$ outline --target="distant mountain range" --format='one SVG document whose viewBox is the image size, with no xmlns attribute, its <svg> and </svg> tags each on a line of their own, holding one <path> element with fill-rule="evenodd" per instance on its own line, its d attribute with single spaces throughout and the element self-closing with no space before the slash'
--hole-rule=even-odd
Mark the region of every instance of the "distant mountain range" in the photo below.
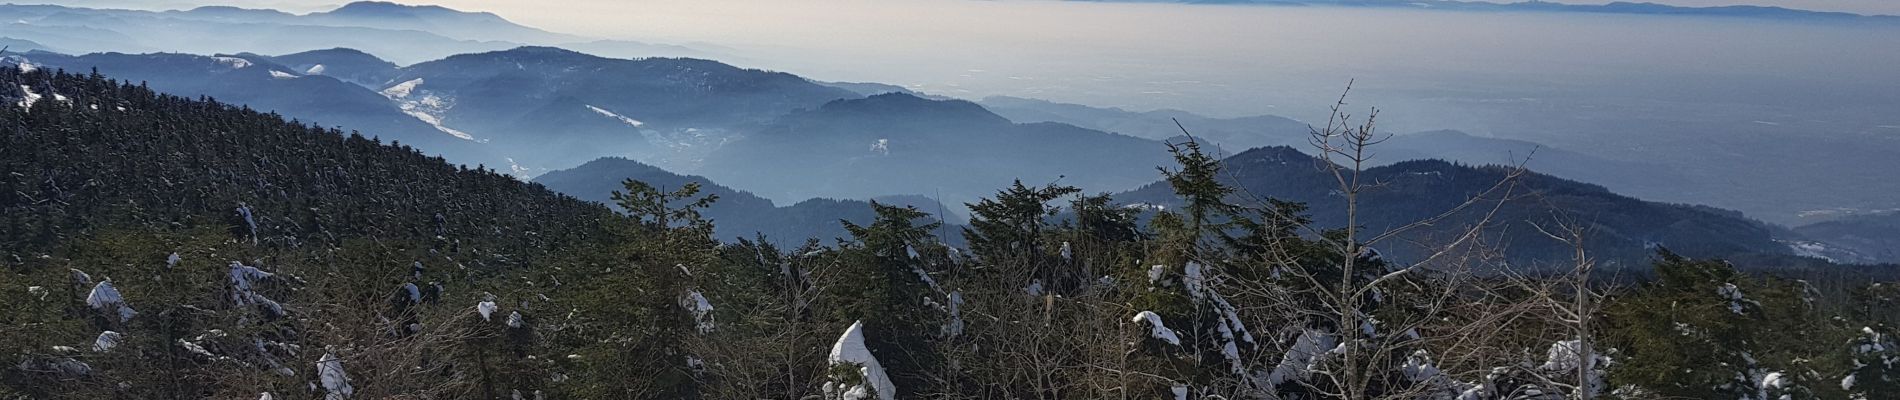
<svg viewBox="0 0 1900 400">
<path fill-rule="evenodd" d="M 1310 148 L 1308 123 L 1277 116 L 1265 115 L 1230 118 L 1215 118 L 1179 110 L 1135 111 L 994 95 L 979 102 L 988 109 L 1017 122 L 1055 122 L 1156 140 L 1184 141 L 1183 128 L 1201 143 L 1215 145 L 1219 154 L 1228 155 L 1258 147 L 1279 146 Z M 1442 130 L 1436 131 L 1398 134 L 1378 146 L 1374 163 L 1380 165 L 1410 160 L 1437 159 L 1480 165 L 1494 164 L 1511 165 L 1522 163 L 1538 171 L 1590 182 L 1608 182 L 1656 185 L 1679 183 L 1686 179 L 1658 165 L 1611 160 L 1527 141 L 1474 136 L 1460 131 Z"/>
<path fill-rule="evenodd" d="M 711 61 L 688 59 L 611 59 L 553 48 L 527 47 L 512 50 L 462 55 L 402 68 L 357 50 L 333 49 L 282 55 L 98 54 L 71 56 L 40 52 L 5 56 L 5 62 L 35 68 L 87 69 L 147 82 L 155 89 L 188 96 L 204 95 L 330 126 L 343 126 L 469 164 L 481 163 L 526 177 L 550 170 L 580 166 L 536 179 L 561 192 L 600 201 L 626 177 L 677 183 L 696 180 L 752 190 L 716 189 L 729 202 L 711 214 L 726 221 L 720 235 L 730 238 L 761 231 L 777 237 L 837 237 L 837 219 L 864 217 L 869 207 L 855 200 L 909 195 L 902 203 L 955 212 L 1017 179 L 1036 184 L 1052 182 L 1079 186 L 1093 192 L 1129 190 L 1157 180 L 1156 168 L 1171 164 L 1162 141 L 1181 141 L 1176 120 L 1204 139 L 1233 149 L 1303 143 L 1305 124 L 1273 116 L 1221 119 L 1177 111 L 1135 112 L 1027 99 L 991 98 L 978 103 L 918 94 L 883 84 L 824 84 L 783 73 L 743 69 Z M 1536 150 L 1532 168 L 1568 175 L 1668 176 L 1664 169 L 1602 160 L 1526 142 L 1483 138 L 1447 131 L 1401 135 L 1386 144 L 1381 160 L 1446 159 L 1474 165 L 1506 163 Z M 1788 250 L 1759 224 L 1731 215 L 1721 220 L 1683 207 L 1613 211 L 1583 207 L 1583 214 L 1644 215 L 1649 220 L 1692 224 L 1686 228 L 1614 226 L 1616 251 L 1637 258 L 1645 243 L 1671 243 L 1681 230 L 1730 232 L 1721 238 L 1747 238 L 1746 242 L 1682 245 L 1711 252 Z M 1233 157 L 1245 161 L 1266 153 L 1305 158 L 1309 168 L 1256 174 L 1286 179 L 1313 173 L 1310 158 L 1284 146 L 1271 152 L 1243 151 Z M 1287 199 L 1320 203 L 1328 200 L 1308 175 L 1304 186 L 1272 185 Z M 1591 186 L 1563 180 L 1551 186 L 1632 204 L 1646 204 Z M 1422 185 L 1404 195 L 1462 200 L 1458 187 Z M 1136 190 L 1127 199 L 1134 203 L 1166 204 L 1171 193 Z M 1379 171 L 1434 172 L 1398 168 L 1438 165 L 1400 162 Z M 1384 221 L 1399 221 L 1420 215 L 1397 213 Z"/>
<path fill-rule="evenodd" d="M 0 56 L 0 64 L 85 71 L 92 69 L 120 78 L 145 82 L 162 91 L 183 96 L 207 96 L 326 125 L 355 129 L 415 146 L 459 163 L 483 164 L 527 176 L 605 156 L 630 156 L 678 167 L 690 166 L 719 145 L 787 113 L 859 95 L 784 73 L 744 69 L 708 60 L 657 58 L 632 60 L 604 58 L 549 47 L 523 47 L 510 50 L 469 54 L 403 67 L 351 49 L 328 49 L 277 56 L 100 53 L 77 56 L 40 52 Z"/>
<path fill-rule="evenodd" d="M 545 31 L 520 25 L 490 13 L 464 12 L 437 6 L 414 6 L 383 2 L 355 2 L 330 11 L 298 15 L 274 10 L 213 6 L 187 10 L 153 11 L 84 8 L 49 5 L 0 4 L 0 37 L 34 42 L 14 50 L 36 49 L 74 53 L 107 52 L 141 53 L 162 51 L 207 54 L 247 52 L 281 54 L 339 47 L 358 49 L 398 63 L 412 63 L 465 53 L 507 49 L 527 45 L 574 45 L 601 54 L 625 56 L 706 56 L 712 53 L 679 46 L 623 41 L 606 41 Z"/>
<path fill-rule="evenodd" d="M 740 133 L 789 112 L 857 95 L 847 91 L 814 83 L 791 74 L 740 68 L 714 61 L 670 58 L 612 59 L 549 47 L 525 47 L 504 51 L 459 55 L 402 68 L 381 92 L 408 112 L 502 147 L 517 163 L 539 168 L 572 166 L 583 160 L 610 155 L 628 155 L 673 166 L 689 165 Z"/>
<path fill-rule="evenodd" d="M 30 69 L 62 68 L 74 72 L 92 71 L 145 84 L 158 91 L 188 97 L 208 96 L 226 102 L 277 113 L 306 122 L 357 130 L 386 141 L 398 141 L 459 162 L 501 166 L 502 158 L 480 144 L 443 134 L 429 124 L 405 113 L 384 96 L 362 86 L 327 76 L 329 65 L 338 65 L 337 72 L 349 71 L 341 65 L 328 60 L 317 63 L 325 68 L 287 66 L 272 57 L 250 54 L 207 56 L 180 54 L 137 54 L 101 53 L 78 56 L 36 52 L 0 57 L 0 64 L 15 65 Z M 297 64 L 310 58 L 304 55 L 292 55 L 285 58 Z M 316 74 L 310 74 L 312 69 L 322 69 Z"/>
<path fill-rule="evenodd" d="M 1277 116 L 1214 118 L 1176 110 L 1134 111 L 1003 96 L 969 102 L 872 82 L 818 82 L 787 73 L 757 70 L 694 58 L 613 58 L 546 46 L 519 46 L 517 42 L 587 40 L 517 25 L 490 14 L 380 3 L 353 3 L 332 11 L 302 15 L 219 6 L 168 12 L 101 10 L 53 6 L 0 6 L 0 18 L 12 19 L 6 45 L 19 45 L 0 55 L 0 65 L 98 72 L 180 96 L 204 96 L 325 126 L 354 130 L 470 166 L 485 165 L 523 179 L 571 167 L 536 180 L 579 197 L 600 201 L 626 177 L 643 176 L 659 182 L 714 181 L 752 192 L 720 187 L 730 202 L 719 211 L 724 219 L 749 221 L 721 227 L 722 237 L 757 231 L 784 237 L 836 237 L 836 219 L 867 215 L 858 199 L 877 198 L 952 212 L 1015 181 L 1071 184 L 1092 192 L 1129 191 L 1157 180 L 1156 167 L 1170 165 L 1163 141 L 1183 142 L 1182 126 L 1223 155 L 1242 161 L 1287 150 L 1246 151 L 1265 146 L 1305 147 L 1306 123 Z M 1829 229 L 1768 229 L 1727 211 L 1639 202 L 1590 185 L 1541 176 L 1550 192 L 1578 193 L 1581 212 L 1691 224 L 1675 227 L 1605 224 L 1609 245 L 1628 255 L 1652 242 L 1677 247 L 1679 229 L 1726 232 L 1723 243 L 1680 244 L 1713 252 L 1829 248 L 1811 255 L 1846 261 L 1882 260 L 1879 250 Z M 1478 165 L 1516 163 L 1535 151 L 1529 167 L 1555 176 L 1623 186 L 1666 187 L 1683 180 L 1672 168 L 1603 158 L 1524 141 L 1479 137 L 1454 130 L 1400 134 L 1381 146 L 1377 160 L 1394 179 L 1447 170 L 1413 171 L 1437 165 L 1406 160 L 1435 159 L 1456 162 L 1449 167 L 1488 172 Z M 151 41 L 199 41 L 229 35 L 242 37 L 236 48 L 297 48 L 268 55 L 240 53 L 207 56 L 175 53 L 65 55 L 45 49 L 76 51 Z M 1324 203 L 1317 187 L 1274 185 L 1288 199 Z M 274 36 L 307 31 L 341 36 L 311 36 L 309 46 L 260 43 Z M 1409 187 L 1406 196 L 1457 199 L 1459 187 Z M 456 52 L 408 66 L 377 56 L 385 51 L 407 55 Z M 1166 204 L 1167 196 L 1145 189 L 1128 192 L 1134 203 Z M 337 46 L 373 40 L 376 51 Z M 594 48 L 619 46 L 614 42 L 590 41 L 575 46 Z M 1636 208 L 1618 212 L 1598 206 L 1610 202 Z M 1399 212 L 1390 221 L 1417 216 Z"/>
<path fill-rule="evenodd" d="M 1678 6 L 1643 2 L 1613 2 L 1602 4 L 1571 4 L 1543 1 L 1494 2 L 1446 0 L 1071 0 L 1069 1 L 1249 5 L 1376 7 L 1473 11 L 1521 11 L 1620 14 L 1729 17 L 1890 23 L 1900 22 L 1900 16 L 1859 14 L 1842 12 L 1817 11 L 1768 6 L 1739 5 L 1703 7 Z"/>
</svg>

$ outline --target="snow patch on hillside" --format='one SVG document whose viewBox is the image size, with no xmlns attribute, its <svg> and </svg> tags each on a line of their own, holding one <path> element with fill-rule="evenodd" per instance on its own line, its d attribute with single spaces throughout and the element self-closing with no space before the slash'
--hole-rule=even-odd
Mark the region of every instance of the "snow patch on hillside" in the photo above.
<svg viewBox="0 0 1900 400">
<path fill-rule="evenodd" d="M 444 125 L 438 117 L 429 113 L 414 109 L 405 103 L 402 111 L 407 114 L 421 121 L 430 125 L 440 131 L 463 140 L 475 141 L 477 139 L 472 135 L 467 133 Z"/>
<path fill-rule="evenodd" d="M 249 67 L 253 65 L 251 61 L 241 58 L 235 57 L 219 56 L 217 57 L 212 57 L 214 61 L 230 67 L 234 69 L 240 69 Z"/>
<path fill-rule="evenodd" d="M 409 97 L 416 87 L 424 83 L 423 78 L 418 78 L 400 83 L 385 89 L 380 93 L 387 97 L 394 99 L 399 99 Z"/>
<path fill-rule="evenodd" d="M 299 78 L 300 76 L 286 72 L 275 70 L 270 70 L 269 73 L 274 79 L 292 79 Z"/>
<path fill-rule="evenodd" d="M 28 85 L 20 85 L 19 87 L 24 95 L 18 103 L 21 107 L 29 109 L 44 96 L 34 93 Z"/>
<path fill-rule="evenodd" d="M 412 99 L 416 96 L 418 87 L 425 83 L 424 79 L 416 78 L 389 87 L 380 92 L 384 96 L 397 102 L 402 112 L 430 125 L 439 131 L 463 140 L 480 141 L 467 132 L 452 128 L 446 125 L 442 116 L 453 106 L 453 102 L 442 97 L 427 93 L 421 93 L 421 97 Z"/>
<path fill-rule="evenodd" d="M 591 105 L 586 105 L 585 107 L 598 114 L 615 119 L 621 122 L 636 128 L 642 127 L 645 123 L 602 108 Z"/>
</svg>

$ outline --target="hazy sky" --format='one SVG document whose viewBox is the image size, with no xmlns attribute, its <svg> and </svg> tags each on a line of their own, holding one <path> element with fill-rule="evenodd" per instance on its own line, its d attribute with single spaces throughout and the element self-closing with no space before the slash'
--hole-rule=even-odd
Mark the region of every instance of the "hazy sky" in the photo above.
<svg viewBox="0 0 1900 400">
<path fill-rule="evenodd" d="M 676 3 L 666 6 L 676 6 L 680 3 L 729 3 L 735 0 L 565 0 L 558 2 L 562 6 L 550 6 L 548 2 L 533 0 L 394 0 L 399 3 L 418 4 L 439 4 L 455 8 L 494 11 L 518 11 L 511 14 L 527 14 L 520 18 L 542 22 L 557 22 L 564 18 L 589 18 L 587 14 L 572 11 L 601 8 L 606 5 L 617 9 L 630 4 Z M 260 8 L 274 8 L 303 12 L 328 9 L 349 1 L 327 0 L 42 0 L 50 3 L 121 8 L 158 9 L 187 8 L 200 5 L 230 5 Z M 1900 0 L 1628 0 L 1687 6 L 1752 5 L 1778 6 L 1791 8 L 1876 14 L 1900 15 Z M 1613 0 L 1546 0 L 1563 3 L 1586 4 L 1602 4 Z M 36 3 L 32 0 L 20 0 L 19 3 Z M 1519 0 L 1491 0 L 1495 2 L 1510 2 Z M 972 0 L 942 0 L 947 1 L 976 1 Z"/>
</svg>

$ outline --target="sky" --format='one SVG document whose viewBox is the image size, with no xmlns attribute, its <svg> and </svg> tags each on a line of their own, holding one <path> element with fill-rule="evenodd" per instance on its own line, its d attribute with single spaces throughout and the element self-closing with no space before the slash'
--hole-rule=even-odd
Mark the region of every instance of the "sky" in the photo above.
<svg viewBox="0 0 1900 400">
<path fill-rule="evenodd" d="M 741 0 L 562 0 L 563 7 L 548 7 L 543 1 L 523 0 L 394 0 L 399 3 L 416 4 L 436 4 L 462 9 L 490 11 L 514 11 L 504 15 L 523 14 L 525 19 L 551 23 L 573 18 L 589 18 L 587 14 L 573 11 L 591 9 L 622 8 L 616 6 L 669 3 L 671 7 L 684 3 L 744 3 Z M 188 8 L 203 5 L 229 5 L 256 8 L 274 8 L 297 12 L 319 11 L 332 8 L 348 1 L 330 0 L 43 0 L 52 3 L 82 6 L 145 9 L 169 9 Z M 1685 6 L 1756 5 L 1827 11 L 1836 11 L 1872 14 L 1900 15 L 1900 1 L 1894 0 L 1630 0 Z M 1600 4 L 1613 0 L 1546 0 L 1562 3 L 1585 4 Z M 18 0 L 19 3 L 36 3 L 32 0 Z M 940 0 L 945 1 L 975 1 L 971 0 Z M 1505 2 L 1515 0 L 1491 0 Z"/>
</svg>

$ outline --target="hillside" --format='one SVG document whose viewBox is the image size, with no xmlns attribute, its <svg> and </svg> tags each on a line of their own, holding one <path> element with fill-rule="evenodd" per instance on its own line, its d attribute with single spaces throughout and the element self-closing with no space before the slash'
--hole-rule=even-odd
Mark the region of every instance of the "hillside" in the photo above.
<svg viewBox="0 0 1900 400">
<path fill-rule="evenodd" d="M 535 271 L 593 271 L 574 254 L 607 254 L 605 245 L 621 241 L 622 220 L 603 206 L 563 196 L 492 171 L 460 168 L 419 152 L 230 105 L 158 94 L 154 89 L 94 76 L 0 68 L 0 98 L 0 171 L 0 243 L 4 280 L 20 288 L 0 295 L 0 350 L 14 360 L 0 376 L 0 393 L 27 397 L 148 398 L 257 397 L 260 391 L 293 394 L 315 386 L 312 364 L 338 357 L 351 368 L 362 394 L 447 390 L 436 395 L 464 398 L 472 387 L 375 379 L 377 369 L 442 371 L 483 363 L 484 368 L 506 368 L 508 360 L 458 359 L 406 365 L 390 347 L 372 347 L 383 338 L 475 335 L 468 310 L 488 292 L 514 297 L 500 309 L 526 314 L 534 307 L 519 290 L 544 285 L 507 283 Z M 447 355 L 462 351 L 465 341 L 397 340 Z M 76 346 L 93 349 L 83 354 L 65 350 Z"/>
<path fill-rule="evenodd" d="M 1505 191 L 1485 193 L 1509 176 L 1510 168 L 1495 166 L 1471 166 L 1435 160 L 1418 160 L 1367 169 L 1360 179 L 1380 185 L 1362 196 L 1358 219 L 1362 229 L 1377 234 L 1452 210 L 1470 199 L 1478 199 L 1476 205 L 1437 223 L 1407 234 L 1382 251 L 1395 258 L 1415 260 L 1422 257 L 1419 246 L 1434 246 L 1479 221 L 1494 207 L 1498 210 L 1486 232 L 1487 242 L 1500 247 L 1514 265 L 1534 265 L 1569 260 L 1568 247 L 1539 233 L 1533 224 L 1554 228 L 1560 220 L 1584 224 L 1592 234 L 1586 240 L 1595 257 L 1628 265 L 1641 265 L 1658 246 L 1696 257 L 1724 257 L 1750 253 L 1788 254 L 1788 248 L 1772 240 L 1770 228 L 1737 213 L 1696 206 L 1655 203 L 1618 195 L 1601 187 L 1536 173 L 1521 176 Z M 1311 207 L 1311 217 L 1317 226 L 1333 228 L 1346 226 L 1345 208 L 1338 185 L 1321 160 L 1288 147 L 1268 147 L 1246 151 L 1225 159 L 1222 181 L 1239 189 L 1241 194 L 1301 202 Z M 1115 197 L 1124 203 L 1171 206 L 1180 202 L 1165 182 L 1157 182 Z"/>
<path fill-rule="evenodd" d="M 622 158 L 603 158 L 569 169 L 553 171 L 536 177 L 533 181 L 555 191 L 585 200 L 611 204 L 610 193 L 621 190 L 621 181 L 628 179 L 638 180 L 666 190 L 676 189 L 690 182 L 702 184 L 702 193 L 717 195 L 720 199 L 703 213 L 714 222 L 717 236 L 725 240 L 752 239 L 759 233 L 776 243 L 795 245 L 810 237 L 825 240 L 850 236 L 839 220 L 868 223 L 874 216 L 870 203 L 862 200 L 811 199 L 780 207 L 772 201 L 747 192 L 721 185 L 705 177 L 677 174 L 646 164 Z M 879 203 L 911 206 L 934 213 L 943 208 L 928 199 L 916 196 L 878 198 Z M 960 223 L 960 219 L 952 215 L 949 222 Z"/>
<path fill-rule="evenodd" d="M 1887 212 L 1862 215 L 1847 216 L 1836 220 L 1816 223 L 1795 227 L 1794 231 L 1810 239 L 1822 242 L 1821 248 L 1808 248 L 1820 255 L 1827 256 L 1831 253 L 1843 251 L 1857 257 L 1834 257 L 1846 258 L 1850 261 L 1881 263 L 1900 263 L 1900 213 Z M 1826 247 L 1839 247 L 1832 250 Z"/>
<path fill-rule="evenodd" d="M 286 117 L 327 127 L 336 127 L 414 146 L 430 154 L 442 155 L 459 163 L 499 166 L 506 162 L 488 147 L 453 135 L 403 112 L 375 91 L 322 74 L 309 74 L 309 68 L 295 68 L 280 64 L 270 57 L 249 54 L 210 56 L 165 53 L 143 54 L 100 53 L 77 56 L 37 52 L 11 57 L 1 64 L 24 65 L 45 69 L 63 69 L 74 72 L 91 71 L 142 84 L 158 92 L 187 97 L 209 97 L 222 102 L 280 114 Z M 305 57 L 289 57 L 296 61 Z"/>
<path fill-rule="evenodd" d="M 320 75 L 332 77 L 362 86 L 379 89 L 386 86 L 399 72 L 399 67 L 393 63 L 354 49 L 342 48 L 315 50 L 271 57 L 271 60 L 306 75 Z"/>
<path fill-rule="evenodd" d="M 1019 178 L 1025 182 L 1060 182 L 1094 191 L 1121 190 L 1156 177 L 1154 168 L 1169 162 L 1161 142 L 1054 123 L 1016 124 L 974 103 L 956 100 L 931 100 L 897 92 L 860 99 L 833 101 L 818 108 L 789 114 L 708 156 L 701 173 L 729 185 L 744 187 L 772 199 L 801 199 L 815 197 L 866 198 L 898 194 L 941 193 L 947 203 L 965 203 L 987 195 Z M 826 177 L 820 180 L 783 179 L 787 177 Z"/>
<path fill-rule="evenodd" d="M 277 117 L 227 105 L 156 94 L 152 89 L 81 75 L 0 68 L 0 79 L 26 87 L 37 101 L 10 101 L 5 110 L 7 149 L 32 149 L 6 152 L 6 170 L 19 172 L 1 178 L 7 188 L 0 198 L 12 223 L 3 228 L 6 247 L 22 258 L 57 249 L 39 241 L 50 238 L 81 239 L 105 229 L 136 228 L 185 231 L 201 227 L 231 228 L 261 243 L 283 246 L 328 246 L 368 237 L 410 236 L 484 243 L 524 251 L 574 240 L 610 216 L 605 208 L 554 193 L 494 172 L 455 167 L 406 147 L 392 147 L 358 135 L 282 121 Z M 256 231 L 251 231 L 232 210 L 247 207 Z M 22 98 L 17 91 L 0 97 Z"/>
<path fill-rule="evenodd" d="M 507 155 L 528 168 L 568 168 L 580 161 L 602 156 L 627 156 L 684 165 L 751 127 L 796 109 L 814 107 L 836 99 L 858 97 L 847 91 L 816 84 L 791 74 L 740 68 L 709 60 L 661 58 L 611 59 L 550 47 L 525 47 L 502 51 L 459 55 L 407 67 L 382 91 L 409 112 L 421 114 L 507 150 Z"/>
</svg>

